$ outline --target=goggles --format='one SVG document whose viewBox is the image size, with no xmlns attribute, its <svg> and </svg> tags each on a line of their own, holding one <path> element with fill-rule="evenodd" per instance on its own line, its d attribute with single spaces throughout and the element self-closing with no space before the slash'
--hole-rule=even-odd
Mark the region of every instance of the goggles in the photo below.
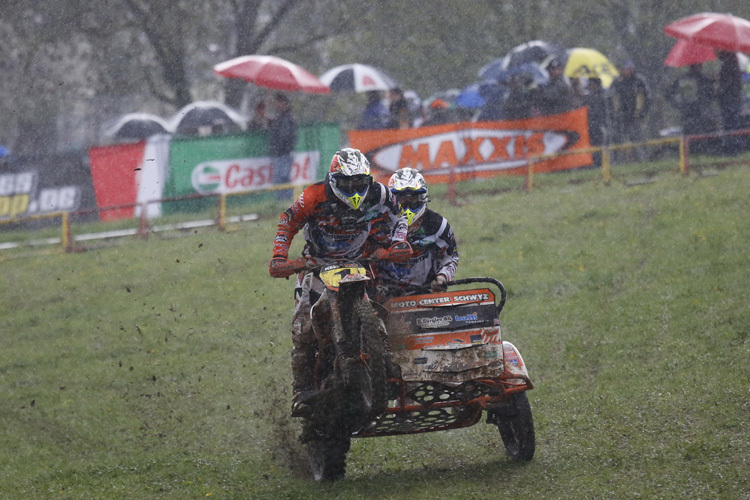
<svg viewBox="0 0 750 500">
<path fill-rule="evenodd" d="M 402 207 L 415 209 L 418 208 L 425 203 L 424 198 L 424 191 L 404 191 L 396 193 L 396 197 Z"/>
<path fill-rule="evenodd" d="M 339 175 L 335 176 L 336 186 L 340 190 L 345 193 L 360 193 L 369 187 L 372 182 L 372 177 L 368 175 L 363 175 L 347 176 Z"/>
</svg>

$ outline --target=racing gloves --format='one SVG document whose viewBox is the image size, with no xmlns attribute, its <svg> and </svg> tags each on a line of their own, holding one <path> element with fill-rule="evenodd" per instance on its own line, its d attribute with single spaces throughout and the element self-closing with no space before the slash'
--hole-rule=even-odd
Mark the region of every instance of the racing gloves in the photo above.
<svg viewBox="0 0 750 500">
<path fill-rule="evenodd" d="M 448 288 L 446 284 L 448 280 L 447 280 L 446 276 L 442 275 L 443 274 L 438 274 L 434 280 L 430 283 L 430 287 L 432 291 L 444 291 Z"/>
<path fill-rule="evenodd" d="M 412 249 L 410 244 L 405 241 L 400 241 L 393 244 L 388 249 L 380 248 L 376 249 L 372 254 L 373 257 L 379 260 L 385 260 L 397 263 L 403 263 L 409 260 L 412 255 Z"/>
<path fill-rule="evenodd" d="M 277 278 L 286 278 L 306 268 L 307 264 L 307 260 L 301 257 L 294 260 L 290 260 L 286 257 L 280 256 L 274 256 L 269 263 L 269 272 L 272 277 Z"/>
</svg>

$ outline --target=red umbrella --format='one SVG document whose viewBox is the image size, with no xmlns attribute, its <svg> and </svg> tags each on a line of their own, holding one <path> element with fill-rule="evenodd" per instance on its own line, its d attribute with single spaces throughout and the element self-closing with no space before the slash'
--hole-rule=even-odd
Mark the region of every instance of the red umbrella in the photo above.
<svg viewBox="0 0 750 500">
<path fill-rule="evenodd" d="M 299 91 L 309 93 L 330 93 L 330 89 L 325 85 L 314 75 L 303 68 L 289 61 L 271 55 L 248 55 L 239 57 L 214 65 L 214 72 L 225 77 L 239 78 L 263 87 L 277 90 L 290 91 Z"/>
<path fill-rule="evenodd" d="M 672 67 L 681 67 L 708 62 L 716 59 L 715 52 L 710 47 L 695 44 L 685 39 L 681 39 L 676 43 L 667 56 L 663 64 Z"/>
<path fill-rule="evenodd" d="M 732 52 L 745 52 L 750 53 L 750 21 L 727 14 L 709 13 L 702 13 L 677 20 L 664 28 L 665 34 L 716 49 Z"/>
</svg>

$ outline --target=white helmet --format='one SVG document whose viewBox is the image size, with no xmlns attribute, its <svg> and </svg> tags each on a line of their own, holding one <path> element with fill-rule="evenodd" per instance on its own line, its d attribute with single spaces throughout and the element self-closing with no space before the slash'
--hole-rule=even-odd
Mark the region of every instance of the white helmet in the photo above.
<svg viewBox="0 0 750 500">
<path fill-rule="evenodd" d="M 334 194 L 347 205 L 353 209 L 357 210 L 366 196 L 373 181 L 370 171 L 370 165 L 368 160 L 359 150 L 352 148 L 345 148 L 336 152 L 333 156 L 328 175 L 328 182 Z"/>
<path fill-rule="evenodd" d="M 426 182 L 423 176 L 416 170 L 412 168 L 404 168 L 396 171 L 389 180 L 388 187 L 391 192 L 395 195 L 401 206 L 402 214 L 405 214 L 409 225 L 411 225 L 422 216 L 426 209 L 428 200 L 428 190 Z"/>
</svg>

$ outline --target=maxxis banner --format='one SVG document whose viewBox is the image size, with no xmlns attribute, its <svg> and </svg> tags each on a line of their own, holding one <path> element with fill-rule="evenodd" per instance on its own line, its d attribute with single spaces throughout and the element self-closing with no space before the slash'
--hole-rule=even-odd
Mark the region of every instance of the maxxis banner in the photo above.
<svg viewBox="0 0 750 500">
<path fill-rule="evenodd" d="M 522 120 L 487 122 L 463 122 L 407 129 L 367 131 L 350 131 L 348 136 L 351 147 L 359 148 L 370 159 L 376 178 L 386 181 L 396 169 L 408 167 L 417 168 L 424 176 L 430 176 L 430 182 L 446 182 L 503 175 L 525 175 L 530 157 L 543 157 L 534 162 L 534 172 L 541 173 L 580 167 L 592 164 L 592 155 L 588 153 L 568 154 L 547 159 L 542 156 L 589 147 L 587 107 L 557 115 L 537 117 Z"/>
</svg>

